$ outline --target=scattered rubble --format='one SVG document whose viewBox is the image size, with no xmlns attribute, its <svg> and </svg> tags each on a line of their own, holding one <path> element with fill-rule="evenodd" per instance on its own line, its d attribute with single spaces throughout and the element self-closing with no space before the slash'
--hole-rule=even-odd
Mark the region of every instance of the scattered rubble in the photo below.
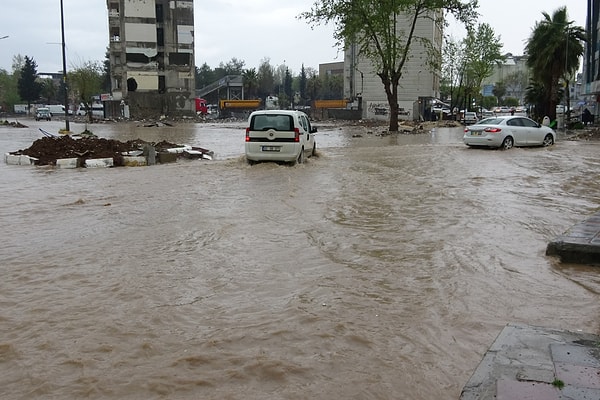
<svg viewBox="0 0 600 400">
<path fill-rule="evenodd" d="M 18 121 L 10 122 L 7 120 L 5 120 L 0 122 L 0 125 L 4 126 L 8 126 L 18 128 L 26 128 L 29 127 L 23 124 Z"/>
</svg>

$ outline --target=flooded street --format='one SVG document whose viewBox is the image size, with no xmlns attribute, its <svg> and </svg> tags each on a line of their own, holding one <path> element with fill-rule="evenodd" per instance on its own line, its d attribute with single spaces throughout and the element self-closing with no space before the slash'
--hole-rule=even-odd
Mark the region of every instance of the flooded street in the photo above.
<svg viewBox="0 0 600 400">
<path fill-rule="evenodd" d="M 500 330 L 509 322 L 596 333 L 600 331 L 600 268 L 561 264 L 545 255 L 546 243 L 598 210 L 600 199 L 600 143 L 561 140 L 551 148 L 515 148 L 508 151 L 470 149 L 462 144 L 462 128 L 438 128 L 426 134 L 378 136 L 381 130 L 318 124 L 318 156 L 293 167 L 267 163 L 250 166 L 244 161 L 244 122 L 217 124 L 179 124 L 174 127 L 147 128 L 129 124 L 95 124 L 89 128 L 101 137 L 175 142 L 205 147 L 215 151 L 215 161 L 184 161 L 152 167 L 68 170 L 0 164 L 0 219 L 4 233 L 0 245 L 0 385 L 3 399 L 59 398 L 64 399 L 455 399 Z M 25 121 L 27 129 L 0 127 L 0 151 L 4 153 L 28 147 L 41 136 L 36 127 L 57 131 L 65 123 Z M 72 123 L 72 131 L 81 132 L 84 125 Z"/>
</svg>

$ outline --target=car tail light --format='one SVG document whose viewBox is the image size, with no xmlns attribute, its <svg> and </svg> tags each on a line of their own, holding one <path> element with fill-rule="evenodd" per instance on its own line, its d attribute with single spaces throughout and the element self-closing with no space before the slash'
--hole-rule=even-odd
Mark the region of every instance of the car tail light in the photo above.
<svg viewBox="0 0 600 400">
<path fill-rule="evenodd" d="M 245 141 L 248 142 L 250 141 L 250 137 L 249 135 L 250 129 L 248 126 L 246 129 Z"/>
<path fill-rule="evenodd" d="M 497 133 L 501 132 L 501 128 L 493 128 L 489 127 L 484 129 L 485 132 L 493 133 Z"/>
<path fill-rule="evenodd" d="M 294 141 L 296 142 L 300 142 L 300 132 L 299 128 L 295 127 L 297 128 L 294 128 L 295 134 Z"/>
<path fill-rule="evenodd" d="M 465 133 L 469 132 L 469 130 L 470 129 L 466 128 L 464 130 Z"/>
</svg>

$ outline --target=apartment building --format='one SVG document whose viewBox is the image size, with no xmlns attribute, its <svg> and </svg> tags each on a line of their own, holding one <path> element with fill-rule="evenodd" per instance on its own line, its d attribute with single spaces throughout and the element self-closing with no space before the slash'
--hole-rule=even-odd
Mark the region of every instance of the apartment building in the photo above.
<svg viewBox="0 0 600 400">
<path fill-rule="evenodd" d="M 421 40 L 413 40 L 410 49 L 409 59 L 404 66 L 398 90 L 399 118 L 404 119 L 418 119 L 424 116 L 425 111 L 432 106 L 432 102 L 440 96 L 440 83 L 441 71 L 433 71 L 429 65 L 429 50 L 423 45 Z M 362 118 L 373 119 L 389 119 L 389 107 L 384 87 L 373 66 L 371 61 L 359 55 L 355 44 L 349 43 L 344 55 L 344 96 L 351 101 L 355 108 L 359 103 L 362 110 Z M 423 38 L 431 42 L 437 51 L 441 52 L 443 36 L 442 27 L 434 21 L 442 15 L 438 14 L 430 18 L 419 18 L 414 34 L 414 38 Z M 411 17 L 407 16 L 398 16 L 397 34 L 403 37 L 410 26 Z"/>
<path fill-rule="evenodd" d="M 195 110 L 194 15 L 193 0 L 107 0 L 110 44 L 109 50 L 111 83 L 112 90 L 111 101 L 127 105 L 130 115 L 137 118 L 159 115 L 179 116 L 193 114 Z"/>
<path fill-rule="evenodd" d="M 586 31 L 590 40 L 586 45 L 583 63 L 582 93 L 585 98 L 585 104 L 582 105 L 589 109 L 595 116 L 597 121 L 600 115 L 600 111 L 598 105 L 600 101 L 600 53 L 598 50 L 600 43 L 600 0 L 587 0 L 587 10 Z"/>
</svg>

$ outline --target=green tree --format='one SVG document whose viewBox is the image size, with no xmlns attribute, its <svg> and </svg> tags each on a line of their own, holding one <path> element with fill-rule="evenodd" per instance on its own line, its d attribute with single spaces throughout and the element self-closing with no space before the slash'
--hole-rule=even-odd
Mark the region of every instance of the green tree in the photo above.
<svg viewBox="0 0 600 400">
<path fill-rule="evenodd" d="M 507 90 L 506 86 L 504 82 L 496 82 L 492 91 L 492 92 L 497 99 L 498 103 L 503 105 L 502 100 L 503 102 L 503 99 L 506 94 Z"/>
<path fill-rule="evenodd" d="M 469 30 L 464 40 L 465 46 L 465 74 L 467 78 L 467 95 L 474 96 L 480 93 L 483 80 L 492 75 L 495 66 L 504 59 L 501 53 L 502 44 L 499 37 L 496 37 L 493 28 L 487 23 L 478 24 L 477 30 Z"/>
<path fill-rule="evenodd" d="M 274 67 L 270 63 L 270 58 L 265 58 L 261 60 L 257 73 L 258 73 L 258 81 L 259 85 L 258 94 L 260 98 L 264 98 L 269 95 L 278 95 L 275 91 L 275 71 Z"/>
<path fill-rule="evenodd" d="M 484 108 L 490 110 L 496 106 L 498 102 L 497 97 L 495 96 L 485 96 L 483 97 L 482 97 L 480 105 Z"/>
<path fill-rule="evenodd" d="M 451 13 L 460 21 L 468 25 L 476 16 L 477 0 L 469 0 L 464 3 L 459 0 L 317 0 L 309 11 L 303 13 L 299 16 L 312 24 L 331 23 L 335 24 L 334 37 L 338 46 L 345 47 L 350 44 L 356 44 L 358 55 L 370 61 L 383 84 L 390 110 L 389 131 L 398 131 L 398 89 L 404 67 L 410 56 L 410 50 L 414 42 L 418 42 L 430 50 L 430 63 L 439 64 L 434 45 L 428 39 L 418 36 L 415 29 L 418 21 L 423 18 L 432 19 L 441 27 L 444 23 L 442 10 Z"/>
<path fill-rule="evenodd" d="M 68 74 L 68 81 L 70 82 L 75 99 L 85 105 L 89 122 L 92 122 L 91 107 L 90 107 L 93 101 L 93 96 L 99 94 L 102 88 L 103 76 L 102 66 L 97 62 L 88 61 L 83 63 L 82 65 L 71 70 Z"/>
<path fill-rule="evenodd" d="M 292 90 L 292 83 L 293 81 L 292 76 L 288 68 L 286 68 L 284 78 L 284 92 L 289 99 L 291 99 L 293 95 Z"/>
<path fill-rule="evenodd" d="M 246 93 L 246 97 L 249 98 L 255 97 L 258 87 L 258 74 L 255 68 L 245 69 L 242 75 L 244 88 Z"/>
<path fill-rule="evenodd" d="M 53 103 L 56 99 L 57 94 L 57 90 L 56 86 L 54 82 L 51 78 L 47 78 L 40 81 L 41 87 L 41 95 L 45 100 L 49 104 Z"/>
<path fill-rule="evenodd" d="M 0 106 L 2 111 L 12 111 L 14 109 L 14 105 L 19 103 L 20 99 L 18 94 L 17 81 L 15 74 L 10 74 L 6 71 L 0 68 Z"/>
<path fill-rule="evenodd" d="M 541 109 L 537 110 L 552 119 L 556 118 L 556 107 L 559 103 L 561 77 L 568 86 L 569 77 L 579 68 L 579 61 L 584 52 L 584 43 L 587 39 L 584 28 L 577 26 L 573 26 L 573 21 L 568 20 L 567 8 L 563 6 L 554 11 L 551 17 L 546 11 L 542 13 L 544 18 L 536 23 L 526 45 L 526 52 L 529 56 L 527 60 L 527 65 L 530 69 L 533 80 L 539 83 L 538 88 L 542 87 L 545 91 L 546 101 L 539 105 Z"/>
<path fill-rule="evenodd" d="M 545 112 L 547 97 L 546 99 L 547 90 L 541 82 L 532 79 L 529 86 L 526 88 L 525 95 L 525 102 L 531 106 L 531 117 L 539 122 L 540 122 L 544 116 L 549 115 Z"/>
<path fill-rule="evenodd" d="M 307 75 L 306 70 L 304 66 L 304 64 L 302 64 L 301 70 L 299 78 L 299 86 L 298 90 L 300 94 L 301 101 L 304 106 L 306 98 L 307 90 Z"/>
<path fill-rule="evenodd" d="M 450 98 L 451 102 L 450 106 L 451 110 L 459 105 L 458 101 L 459 99 L 457 87 L 460 85 L 460 79 L 464 65 L 464 45 L 462 41 L 458 41 L 450 37 L 445 40 L 442 49 L 442 69 L 441 92 L 442 99 Z"/>
<path fill-rule="evenodd" d="M 25 63 L 21 70 L 20 76 L 18 80 L 18 89 L 20 98 L 27 102 L 28 110 L 29 110 L 31 103 L 39 99 L 42 88 L 41 84 L 38 82 L 37 65 L 35 61 L 27 56 L 25 56 Z"/>
<path fill-rule="evenodd" d="M 200 89 L 205 87 L 211 84 L 217 80 L 215 77 L 214 71 L 211 68 L 207 63 L 203 63 L 199 68 L 197 66 L 195 69 L 195 81 L 196 89 Z"/>
<path fill-rule="evenodd" d="M 237 58 L 233 57 L 229 62 L 225 63 L 225 64 L 221 62 L 219 66 L 219 68 L 223 70 L 225 73 L 225 75 L 240 75 L 243 73 L 244 69 L 245 62 L 242 60 L 238 60 Z"/>
</svg>

